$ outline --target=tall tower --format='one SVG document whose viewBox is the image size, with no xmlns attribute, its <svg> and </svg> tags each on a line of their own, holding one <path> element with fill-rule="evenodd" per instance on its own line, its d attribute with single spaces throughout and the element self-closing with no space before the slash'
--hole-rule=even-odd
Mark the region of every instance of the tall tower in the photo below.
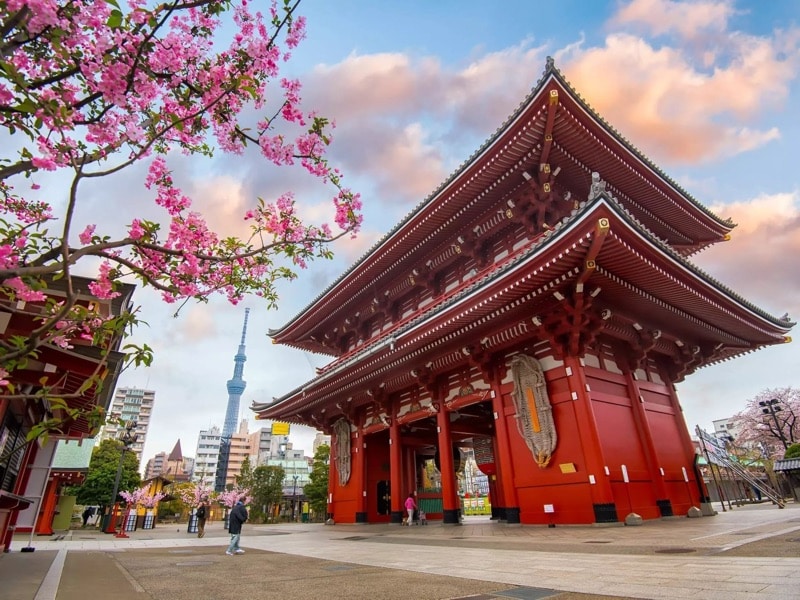
<svg viewBox="0 0 800 600">
<path fill-rule="evenodd" d="M 245 349 L 245 342 L 248 318 L 250 309 L 246 308 L 241 340 L 237 353 L 234 358 L 235 363 L 233 377 L 227 381 L 227 388 L 229 396 L 224 424 L 220 441 L 220 450 L 215 479 L 215 491 L 224 491 L 227 472 L 231 437 L 236 430 L 239 413 L 240 399 L 246 387 L 246 383 L 243 379 L 244 364 L 246 360 Z"/>
<path fill-rule="evenodd" d="M 233 377 L 227 381 L 227 389 L 229 395 L 227 409 L 222 434 L 223 438 L 228 438 L 237 430 L 239 414 L 240 399 L 246 387 L 246 382 L 242 379 L 245 361 L 246 363 L 245 346 L 245 341 L 249 312 L 250 308 L 246 308 L 241 340 L 237 353 L 234 358 L 235 363 Z"/>
</svg>

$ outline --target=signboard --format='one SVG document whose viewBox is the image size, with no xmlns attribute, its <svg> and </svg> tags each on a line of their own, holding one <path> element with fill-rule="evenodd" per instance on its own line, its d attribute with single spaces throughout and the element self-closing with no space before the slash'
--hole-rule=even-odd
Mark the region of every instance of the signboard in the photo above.
<svg viewBox="0 0 800 600">
<path fill-rule="evenodd" d="M 274 436 L 285 436 L 289 435 L 290 429 L 290 424 L 283 422 L 273 422 L 271 430 L 271 434 Z"/>
</svg>

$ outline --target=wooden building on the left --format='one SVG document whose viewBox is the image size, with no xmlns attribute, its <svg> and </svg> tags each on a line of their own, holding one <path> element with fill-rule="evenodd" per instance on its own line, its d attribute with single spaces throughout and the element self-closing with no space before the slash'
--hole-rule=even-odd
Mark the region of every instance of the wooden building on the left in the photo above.
<svg viewBox="0 0 800 600">
<path fill-rule="evenodd" d="M 27 442 L 26 438 L 33 427 L 47 417 L 64 418 L 62 412 L 45 398 L 27 399 L 20 396 L 33 394 L 44 385 L 52 385 L 71 409 L 89 409 L 98 406 L 108 409 L 123 363 L 123 355 L 119 350 L 121 340 L 116 336 L 101 347 L 87 340 L 71 339 L 66 349 L 48 343 L 39 348 L 36 358 L 28 361 L 24 368 L 15 368 L 7 378 L 14 386 L 14 394 L 10 393 L 8 387 L 0 388 L 0 542 L 5 553 L 10 550 L 14 534 L 27 533 L 46 535 L 53 533 L 53 522 L 59 497 L 64 487 L 77 484 L 74 474 L 52 466 L 59 440 L 85 440 L 96 434 L 87 419 L 81 418 L 65 421 L 58 432 Z M 40 324 L 46 302 L 11 302 L 6 298 L 0 298 L 0 339 L 7 341 L 16 336 L 28 337 Z M 134 285 L 126 284 L 118 286 L 119 295 L 109 300 L 98 299 L 90 292 L 89 285 L 93 279 L 71 276 L 72 292 L 84 306 L 95 306 L 101 316 L 118 316 L 130 311 Z M 64 280 L 48 281 L 47 296 L 51 298 L 67 297 Z M 98 371 L 102 377 L 102 385 L 83 388 L 85 381 Z"/>
</svg>

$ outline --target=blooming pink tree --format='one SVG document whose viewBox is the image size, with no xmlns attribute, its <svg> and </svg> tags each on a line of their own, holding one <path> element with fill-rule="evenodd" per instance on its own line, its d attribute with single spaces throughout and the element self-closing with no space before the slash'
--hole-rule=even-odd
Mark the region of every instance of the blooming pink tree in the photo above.
<svg viewBox="0 0 800 600">
<path fill-rule="evenodd" d="M 181 488 L 179 494 L 182 501 L 187 507 L 192 508 L 198 507 L 202 504 L 212 502 L 216 496 L 216 492 L 205 484 L 201 483 Z"/>
<path fill-rule="evenodd" d="M 735 440 L 736 445 L 751 446 L 758 446 L 772 458 L 782 458 L 787 447 L 800 441 L 800 390 L 789 387 L 786 388 L 766 389 L 747 402 L 746 408 L 732 417 L 733 424 L 737 433 Z"/>
<path fill-rule="evenodd" d="M 311 259 L 331 257 L 330 243 L 343 235 L 355 235 L 361 222 L 359 196 L 342 185 L 342 174 L 325 159 L 332 123 L 301 105 L 300 81 L 280 76 L 281 66 L 305 35 L 305 18 L 297 14 L 298 0 L 272 1 L 265 15 L 252 9 L 248 0 L 171 0 L 151 5 L 144 0 L 128 0 L 124 7 L 115 0 L 0 0 L 0 124 L 3 140 L 0 167 L 0 311 L 36 322 L 29 334 L 0 337 L 0 384 L 9 398 L 58 397 L 56 390 L 45 384 L 33 391 L 24 390 L 14 375 L 45 345 L 68 348 L 80 339 L 99 345 L 125 336 L 138 321 L 136 310 L 115 319 L 102 314 L 92 302 L 80 302 L 71 281 L 78 266 L 90 260 L 94 270 L 91 292 L 98 299 L 113 299 L 121 282 L 132 280 L 159 290 L 164 301 L 178 305 L 220 294 L 234 304 L 250 293 L 262 297 L 269 308 L 277 305 L 276 281 L 293 278 Z M 172 155 L 211 156 L 214 151 L 240 155 L 248 145 L 258 149 L 264 160 L 279 166 L 297 165 L 331 188 L 331 224 L 303 221 L 291 190 L 276 198 L 256 199 L 242 217 L 250 232 L 242 237 L 225 237 L 214 231 L 172 177 L 170 162 Z M 142 161 L 148 166 L 140 198 L 151 197 L 161 215 L 157 219 L 135 218 L 126 223 L 78 222 L 86 181 L 111 176 Z M 66 199 L 42 197 L 41 181 L 45 172 L 54 172 L 63 177 Z M 149 364 L 152 358 L 149 347 L 125 346 L 126 364 Z M 85 386 L 100 386 L 107 370 L 102 364 Z M 221 34 L 223 23 L 234 29 L 226 45 Z M 58 299 L 47 292 L 59 280 Z M 247 119 L 256 110 L 264 116 Z"/>
<path fill-rule="evenodd" d="M 160 492 L 151 495 L 149 494 L 141 499 L 140 504 L 148 509 L 155 508 L 162 499 L 166 497 L 166 494 L 162 492 Z"/>
<path fill-rule="evenodd" d="M 160 500 L 164 498 L 165 494 L 161 492 L 152 495 L 150 492 L 151 483 L 136 489 L 132 492 L 122 491 L 120 495 L 130 507 L 134 507 L 138 505 L 142 505 L 146 508 L 152 508 L 156 506 Z"/>
<path fill-rule="evenodd" d="M 245 505 L 250 504 L 252 501 L 251 489 L 247 488 L 238 488 L 238 487 L 231 490 L 227 490 L 219 493 L 217 500 L 224 507 L 231 508 L 241 499 Z"/>
</svg>

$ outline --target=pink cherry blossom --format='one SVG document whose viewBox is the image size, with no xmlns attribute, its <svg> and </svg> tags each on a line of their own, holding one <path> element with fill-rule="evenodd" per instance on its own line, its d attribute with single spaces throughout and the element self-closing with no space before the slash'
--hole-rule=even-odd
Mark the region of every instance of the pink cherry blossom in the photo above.
<svg viewBox="0 0 800 600">
<path fill-rule="evenodd" d="M 235 305 L 250 293 L 265 299 L 270 308 L 276 303 L 275 280 L 296 278 L 294 268 L 275 270 L 275 264 L 304 268 L 309 261 L 329 255 L 328 244 L 341 236 L 357 234 L 361 224 L 361 197 L 343 185 L 343 176 L 326 158 L 334 124 L 303 105 L 301 81 L 281 75 L 285 63 L 306 34 L 306 22 L 296 5 L 270 1 L 264 15 L 247 1 L 184 3 L 149 3 L 143 0 L 128 0 L 126 8 L 118 9 L 116 3 L 91 0 L 5 0 L 4 68 L 0 70 L 0 127 L 20 141 L 3 147 L 0 171 L 0 286 L 8 300 L 44 303 L 44 330 L 23 349 L 11 349 L 1 356 L 6 364 L 35 354 L 37 345 L 48 343 L 66 348 L 81 339 L 103 344 L 126 335 L 135 319 L 114 321 L 101 318 L 97 302 L 86 308 L 74 293 L 58 303 L 45 292 L 53 278 L 71 278 L 83 260 L 96 269 L 88 290 L 102 302 L 118 297 L 117 282 L 135 278 L 140 285 L 155 287 L 169 304 L 220 294 Z M 322 181 L 330 190 L 332 223 L 306 222 L 291 191 L 268 199 L 255 199 L 242 211 L 250 233 L 242 239 L 222 236 L 193 203 L 171 172 L 171 161 L 179 152 L 199 160 L 215 151 L 240 155 L 248 145 L 259 150 L 263 159 L 279 166 L 301 165 L 308 177 Z M 141 194 L 125 189 L 106 201 L 111 215 L 117 202 L 154 201 L 149 217 L 99 225 L 78 221 L 86 201 L 84 179 L 111 176 L 140 162 L 146 167 Z M 35 178 L 40 171 L 57 171 L 72 180 L 65 188 L 66 202 L 24 196 L 38 190 Z M 276 99 L 280 104 L 268 114 L 251 118 L 252 110 L 262 111 Z M 225 12 L 233 26 L 232 35 L 220 35 Z M 15 190 L 14 179 L 34 181 L 21 194 Z"/>
<path fill-rule="evenodd" d="M 79 235 L 79 239 L 81 243 L 86 245 L 91 243 L 92 237 L 97 225 L 91 224 L 87 225 L 83 232 Z"/>
</svg>

